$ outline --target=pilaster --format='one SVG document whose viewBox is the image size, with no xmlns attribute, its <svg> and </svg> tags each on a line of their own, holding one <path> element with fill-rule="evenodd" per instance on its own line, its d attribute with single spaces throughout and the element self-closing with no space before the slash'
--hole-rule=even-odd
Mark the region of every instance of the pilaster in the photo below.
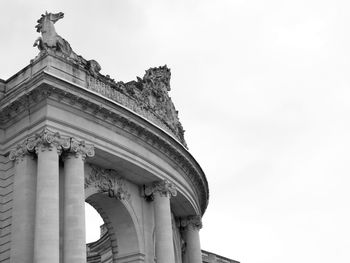
<svg viewBox="0 0 350 263">
<path fill-rule="evenodd" d="M 36 175 L 37 165 L 34 154 L 28 152 L 26 142 L 18 145 L 10 154 L 9 159 L 15 161 L 14 187 L 12 217 L 11 242 L 10 262 L 16 263 L 17 262 L 22 262 L 33 263 L 33 255 L 34 247 L 33 243 L 34 237 L 35 213 L 36 181 Z"/>
</svg>

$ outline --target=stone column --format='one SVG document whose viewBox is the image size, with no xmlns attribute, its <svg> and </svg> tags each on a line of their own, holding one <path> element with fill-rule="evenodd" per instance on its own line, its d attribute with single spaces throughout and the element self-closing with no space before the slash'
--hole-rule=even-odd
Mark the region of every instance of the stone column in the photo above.
<svg viewBox="0 0 350 263">
<path fill-rule="evenodd" d="M 64 214 L 63 259 L 63 263 L 86 263 L 86 251 L 85 228 L 85 203 L 84 180 L 84 161 L 86 156 L 92 157 L 94 154 L 93 146 L 85 146 L 84 142 L 79 142 L 72 139 L 71 144 L 70 151 L 65 154 L 63 159 L 64 161 L 64 174 L 65 178 L 64 189 Z"/>
<path fill-rule="evenodd" d="M 186 245 L 185 250 L 183 261 L 185 263 L 202 263 L 202 258 L 200 242 L 199 231 L 202 227 L 201 218 L 200 216 L 190 216 L 185 219 L 181 219 L 181 226 L 183 230 L 182 233 Z"/>
<path fill-rule="evenodd" d="M 28 142 L 28 149 L 35 149 L 38 156 L 37 165 L 37 177 L 36 200 L 36 215 L 34 233 L 34 263 L 59 263 L 59 158 L 62 148 L 62 142 L 58 133 L 51 132 L 45 129 L 44 131 L 36 135 L 36 138 L 32 141 Z"/>
<path fill-rule="evenodd" d="M 145 189 L 146 196 L 153 196 L 154 204 L 155 230 L 155 245 L 156 263 L 175 263 L 175 259 L 173 239 L 170 200 L 171 196 L 175 196 L 177 192 L 173 184 L 165 180 L 166 181 L 157 182 L 150 186 Z"/>
<path fill-rule="evenodd" d="M 36 191 L 36 169 L 37 171 L 35 156 L 27 151 L 26 144 L 25 142 L 24 144 L 18 145 L 17 148 L 10 153 L 9 159 L 15 161 L 15 168 L 13 192 L 12 224 L 11 229 L 11 243 L 10 262 L 13 263 L 22 262 L 33 263 L 33 253 L 34 247 L 33 243 L 34 237 L 35 203 Z"/>
</svg>

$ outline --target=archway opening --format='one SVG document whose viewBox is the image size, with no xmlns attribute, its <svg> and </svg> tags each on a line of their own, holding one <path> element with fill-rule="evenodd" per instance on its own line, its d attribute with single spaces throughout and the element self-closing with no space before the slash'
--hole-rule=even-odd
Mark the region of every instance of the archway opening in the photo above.
<svg viewBox="0 0 350 263">
<path fill-rule="evenodd" d="M 110 233 L 108 231 L 105 220 L 104 221 L 99 211 L 92 205 L 86 202 L 85 205 L 85 213 L 86 233 L 86 237 L 87 263 L 110 263 L 115 262 L 113 255 L 113 250 L 110 237 Z"/>
<path fill-rule="evenodd" d="M 89 243 L 94 242 L 100 239 L 101 235 L 101 227 L 104 223 L 103 219 L 93 206 L 87 203 L 85 203 L 85 219 L 86 227 L 85 225 L 86 233 L 86 243 Z"/>
</svg>

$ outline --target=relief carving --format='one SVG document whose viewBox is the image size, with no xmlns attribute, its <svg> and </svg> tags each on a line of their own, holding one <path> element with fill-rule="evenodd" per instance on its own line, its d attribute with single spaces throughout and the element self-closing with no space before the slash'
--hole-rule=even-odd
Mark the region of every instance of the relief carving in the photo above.
<svg viewBox="0 0 350 263">
<path fill-rule="evenodd" d="M 100 193 L 107 193 L 109 197 L 115 198 L 119 200 L 130 200 L 130 193 L 126 189 L 126 184 L 124 178 L 120 176 L 113 170 L 109 169 L 105 169 L 92 165 L 90 165 L 91 170 L 85 178 L 85 189 L 91 186 L 97 188 Z"/>
</svg>

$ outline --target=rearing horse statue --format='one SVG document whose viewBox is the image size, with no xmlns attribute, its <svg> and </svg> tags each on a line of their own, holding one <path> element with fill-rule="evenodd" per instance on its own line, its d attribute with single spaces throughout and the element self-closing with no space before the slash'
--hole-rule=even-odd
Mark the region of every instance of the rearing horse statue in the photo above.
<svg viewBox="0 0 350 263">
<path fill-rule="evenodd" d="M 40 37 L 35 41 L 34 46 L 38 46 L 40 51 L 45 50 L 52 49 L 56 51 L 59 51 L 66 55 L 70 57 L 72 52 L 72 49 L 67 41 L 57 34 L 54 25 L 56 22 L 64 17 L 64 13 L 60 12 L 56 14 L 46 12 L 45 14 L 41 15 L 41 18 L 37 21 L 38 23 L 36 26 L 38 32 L 42 34 L 42 37 Z"/>
<path fill-rule="evenodd" d="M 64 13 L 60 12 L 55 14 L 49 13 L 46 11 L 37 22 L 38 24 L 35 26 L 37 30 L 42 36 L 35 41 L 33 47 L 37 46 L 40 52 L 51 50 L 61 54 L 66 57 L 80 64 L 88 70 L 92 74 L 97 77 L 99 72 L 101 68 L 99 64 L 94 60 L 87 61 L 82 57 L 76 54 L 72 49 L 70 45 L 67 41 L 57 34 L 54 25 L 56 22 L 64 17 Z"/>
</svg>

